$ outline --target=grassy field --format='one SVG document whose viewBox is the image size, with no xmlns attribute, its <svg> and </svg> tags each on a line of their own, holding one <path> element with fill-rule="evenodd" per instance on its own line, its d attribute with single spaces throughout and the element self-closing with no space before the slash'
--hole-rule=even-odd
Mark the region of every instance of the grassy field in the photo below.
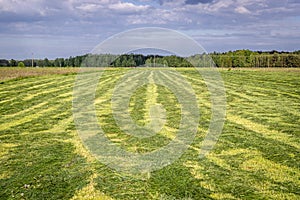
<svg viewBox="0 0 300 200">
<path fill-rule="evenodd" d="M 86 150 L 77 134 L 72 113 L 72 97 L 75 75 L 73 70 L 63 72 L 57 69 L 37 74 L 33 69 L 18 69 L 18 75 L 10 76 L 17 72 L 7 68 L 0 71 L 0 199 L 171 199 L 300 199 L 300 70 L 275 69 L 235 70 L 220 70 L 226 86 L 227 102 L 227 113 L 223 132 L 213 150 L 206 158 L 199 159 L 199 151 L 210 121 L 210 97 L 205 84 L 200 75 L 194 69 L 181 69 L 177 70 L 191 83 L 197 96 L 201 117 L 196 138 L 188 150 L 174 163 L 160 170 L 147 174 L 135 176 L 116 171 L 99 162 Z M 174 94 L 164 87 L 152 84 L 138 88 L 131 98 L 129 109 L 131 116 L 137 124 L 144 125 L 148 120 L 149 105 L 156 102 L 164 106 L 167 114 L 166 124 L 158 134 L 148 139 L 138 139 L 124 134 L 114 122 L 110 101 L 115 84 L 128 71 L 124 69 L 109 69 L 103 73 L 97 90 L 95 104 L 98 120 L 109 139 L 129 152 L 148 152 L 168 144 L 176 135 L 180 118 L 180 107 Z"/>
</svg>

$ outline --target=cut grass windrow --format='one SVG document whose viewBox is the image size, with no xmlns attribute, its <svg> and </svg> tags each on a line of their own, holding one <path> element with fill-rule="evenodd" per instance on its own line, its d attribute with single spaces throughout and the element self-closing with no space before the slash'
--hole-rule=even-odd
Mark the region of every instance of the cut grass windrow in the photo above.
<svg viewBox="0 0 300 200">
<path fill-rule="evenodd" d="M 300 89 L 299 71 L 279 70 L 219 70 L 225 82 L 227 99 L 227 115 L 223 131 L 216 145 L 207 157 L 198 159 L 203 140 L 206 136 L 211 116 L 211 101 L 209 92 L 199 72 L 194 69 L 110 69 L 104 71 L 99 81 L 94 102 L 99 123 L 107 138 L 127 151 L 137 153 L 145 153 L 154 151 L 170 143 L 175 137 L 181 121 L 181 105 L 172 90 L 156 82 L 166 82 L 180 85 L 179 91 L 187 90 L 186 80 L 191 85 L 197 98 L 200 115 L 200 120 L 197 135 L 188 149 L 177 161 L 162 169 L 147 174 L 137 175 L 125 174 L 114 170 L 97 161 L 82 143 L 77 133 L 73 118 L 72 107 L 72 98 L 75 75 L 48 75 L 6 80 L 1 81 L 0 90 L 0 199 L 149 199 L 282 199 L 300 199 L 300 193 L 300 142 L 300 102 Z M 128 111 L 133 122 L 141 126 L 151 123 L 151 106 L 160 105 L 166 112 L 165 121 L 161 130 L 155 135 L 148 138 L 137 138 L 124 132 L 116 122 L 111 102 L 116 86 L 127 75 L 128 83 L 138 83 L 149 80 L 146 84 L 138 86 L 130 96 Z M 87 81 L 81 83 L 88 87 L 91 82 Z M 179 77 L 177 73 L 181 74 L 183 78 Z"/>
</svg>

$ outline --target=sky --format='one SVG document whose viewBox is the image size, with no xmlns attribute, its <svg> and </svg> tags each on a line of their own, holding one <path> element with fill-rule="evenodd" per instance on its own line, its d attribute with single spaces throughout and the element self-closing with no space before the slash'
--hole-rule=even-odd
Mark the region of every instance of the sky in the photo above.
<svg viewBox="0 0 300 200">
<path fill-rule="evenodd" d="M 136 1 L 124 0 L 0 0 L 0 58 L 10 59 L 41 58 L 54 58 L 81 55 L 91 52 L 96 45 L 110 37 L 121 32 L 136 28 L 151 27 L 160 27 L 175 30 L 187 35 L 197 41 L 207 52 L 222 52 L 239 49 L 262 50 L 294 51 L 300 49 L 300 0 L 140 0 Z"/>
</svg>

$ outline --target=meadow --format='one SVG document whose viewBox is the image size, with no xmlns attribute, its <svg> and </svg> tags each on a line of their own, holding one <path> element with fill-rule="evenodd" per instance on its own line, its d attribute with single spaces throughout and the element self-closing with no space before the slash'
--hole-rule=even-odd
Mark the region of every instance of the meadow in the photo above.
<svg viewBox="0 0 300 200">
<path fill-rule="evenodd" d="M 179 159 L 165 168 L 145 174 L 133 175 L 117 171 L 98 161 L 85 147 L 77 133 L 72 111 L 73 90 L 77 69 L 71 68 L 60 69 L 0 68 L 0 199 L 130 199 L 270 199 L 300 199 L 300 69 L 294 69 L 219 69 L 225 84 L 227 101 L 226 106 L 226 117 L 223 131 L 212 151 L 205 158 L 199 159 L 199 151 L 208 128 L 211 115 L 209 92 L 200 74 L 193 69 L 184 68 L 176 69 L 191 85 L 194 90 L 199 104 L 200 120 L 196 136 L 189 148 Z M 139 125 L 145 125 L 149 120 L 149 106 L 156 102 L 163 106 L 167 114 L 165 125 L 158 134 L 150 138 L 140 139 L 124 134 L 115 122 L 111 107 L 111 99 L 115 84 L 131 69 L 121 68 L 104 70 L 97 88 L 95 102 L 97 118 L 107 137 L 113 142 L 127 151 L 139 153 L 150 152 L 167 144 L 175 137 L 180 121 L 181 111 L 178 100 L 169 89 L 160 85 L 150 84 L 138 88 L 131 97 L 129 107 L 130 116 Z"/>
</svg>

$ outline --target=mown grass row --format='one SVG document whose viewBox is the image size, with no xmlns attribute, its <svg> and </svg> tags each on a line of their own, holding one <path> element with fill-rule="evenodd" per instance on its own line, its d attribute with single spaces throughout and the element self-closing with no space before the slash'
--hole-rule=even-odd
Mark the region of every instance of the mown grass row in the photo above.
<svg viewBox="0 0 300 200">
<path fill-rule="evenodd" d="M 78 188 L 78 184 L 83 186 L 86 182 L 84 177 L 88 177 L 90 172 L 80 165 L 76 164 L 72 167 L 68 167 L 67 164 L 73 162 L 83 162 L 84 158 L 74 152 L 74 146 L 67 140 L 75 135 L 68 128 L 69 124 L 59 126 L 60 122 L 72 116 L 71 109 L 72 85 L 66 83 L 70 83 L 74 80 L 74 76 L 50 76 L 48 77 L 37 77 L 5 82 L 1 87 L 1 91 L 7 91 L 0 97 L 8 99 L 1 106 L 1 132 L 0 136 L 1 144 L 1 197 L 4 199 L 23 199 L 34 198 L 38 199 L 55 198 L 70 198 Z M 69 94 L 61 98 L 60 96 L 68 93 Z M 28 95 L 32 98 L 27 99 Z"/>
<path fill-rule="evenodd" d="M 81 143 L 72 118 L 72 93 L 75 74 L 33 77 L 4 81 L 0 86 L 0 164 L 0 199 L 154 199 L 300 199 L 300 171 L 299 167 L 300 159 L 300 124 L 300 90 L 299 71 L 261 71 L 243 70 L 221 71 L 227 91 L 227 115 L 223 132 L 212 152 L 205 158 L 199 160 L 199 154 L 210 120 L 210 95 L 200 74 L 194 69 L 179 69 L 178 71 L 190 82 L 196 94 L 199 105 L 200 119 L 197 135 L 190 147 L 176 162 L 160 170 L 139 176 L 124 174 L 109 168 L 96 160 Z M 152 83 L 141 86 L 131 96 L 129 109 L 132 119 L 141 126 L 149 123 L 149 109 L 152 104 L 161 104 L 166 111 L 166 123 L 160 132 L 151 138 L 139 139 L 124 133 L 115 122 L 111 105 L 111 100 L 115 85 L 128 70 L 115 69 L 105 71 L 100 80 L 97 90 L 95 102 L 99 123 L 109 139 L 128 151 L 138 153 L 149 152 L 164 146 L 174 139 L 180 122 L 181 108 L 175 95 L 166 87 Z M 145 77 L 149 77 L 148 71 L 144 69 Z"/>
</svg>

